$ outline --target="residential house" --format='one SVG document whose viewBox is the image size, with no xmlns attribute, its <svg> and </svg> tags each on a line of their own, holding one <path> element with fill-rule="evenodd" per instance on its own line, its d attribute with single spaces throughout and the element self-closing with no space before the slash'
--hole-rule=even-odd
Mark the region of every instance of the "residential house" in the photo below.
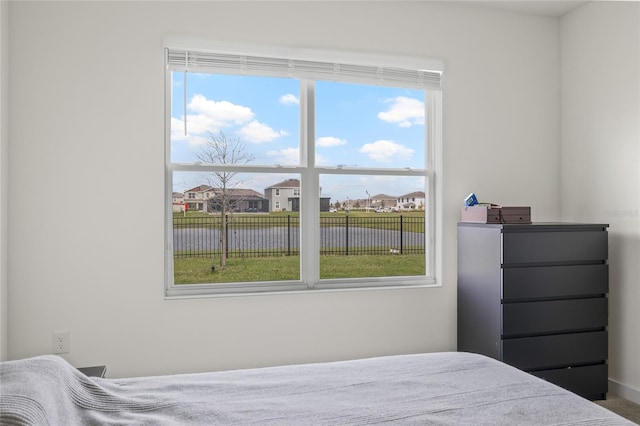
<svg viewBox="0 0 640 426">
<path fill-rule="evenodd" d="M 425 193 L 421 191 L 416 191 L 401 196 L 397 198 L 396 205 L 397 208 L 402 211 L 411 210 L 424 210 L 426 203 L 425 197 Z"/>
<path fill-rule="evenodd" d="M 269 212 L 269 201 L 259 193 L 251 189 L 232 188 L 226 191 L 226 203 L 232 212 Z M 221 190 L 216 189 L 207 200 L 207 211 L 211 212 L 216 211 L 220 211 L 223 203 L 223 195 Z"/>
<path fill-rule="evenodd" d="M 215 192 L 213 187 L 206 185 L 200 185 L 193 188 L 186 190 L 184 197 L 184 202 L 187 206 L 188 210 L 193 211 L 207 211 L 207 200 L 213 196 Z"/>
<path fill-rule="evenodd" d="M 299 211 L 300 195 L 300 181 L 297 179 L 287 179 L 285 180 L 265 188 L 264 193 L 265 198 L 269 201 L 270 211 L 278 212 L 281 211 Z"/>
<path fill-rule="evenodd" d="M 270 211 L 278 212 L 283 211 L 292 211 L 296 212 L 300 211 L 300 181 L 297 179 L 287 179 L 266 188 L 265 189 L 264 194 L 265 198 L 269 201 Z M 320 211 L 329 211 L 330 205 L 330 197 L 320 197 Z"/>
<path fill-rule="evenodd" d="M 385 194 L 377 194 L 370 197 L 370 206 L 375 210 L 381 209 L 386 210 L 390 210 L 396 207 L 396 203 L 397 197 Z"/>
<path fill-rule="evenodd" d="M 188 210 L 209 212 L 220 211 L 222 202 L 222 189 L 218 188 L 214 188 L 208 185 L 200 185 L 193 188 L 186 190 L 183 203 L 186 203 Z M 261 194 L 251 189 L 235 188 L 231 188 L 226 190 L 227 203 L 231 211 L 241 212 L 267 212 L 269 203 Z"/>
<path fill-rule="evenodd" d="M 184 193 L 174 192 L 172 194 L 172 208 L 173 212 L 184 212 L 185 208 L 184 197 Z"/>
<path fill-rule="evenodd" d="M 368 198 L 360 198 L 356 199 L 351 199 L 347 201 L 350 206 L 349 210 L 353 209 L 358 210 L 368 210 L 372 208 L 370 204 L 372 200 Z"/>
</svg>

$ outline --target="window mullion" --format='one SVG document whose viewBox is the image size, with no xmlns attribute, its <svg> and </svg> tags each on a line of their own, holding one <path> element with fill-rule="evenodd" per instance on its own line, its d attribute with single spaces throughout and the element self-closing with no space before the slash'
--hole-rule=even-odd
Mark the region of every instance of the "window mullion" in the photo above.
<svg viewBox="0 0 640 426">
<path fill-rule="evenodd" d="M 301 249 L 301 277 L 310 289 L 319 281 L 319 254 L 320 250 L 319 213 L 320 209 L 319 178 L 318 174 L 314 168 L 315 160 L 315 99 L 314 82 L 309 80 L 300 80 L 300 131 L 301 135 L 300 148 L 300 158 L 303 169 L 301 178 Z"/>
<path fill-rule="evenodd" d="M 165 165 L 164 193 L 165 201 L 164 227 L 165 229 L 165 242 L 164 251 L 165 267 L 164 271 L 165 277 L 165 291 L 168 292 L 174 284 L 173 245 L 173 241 L 170 237 L 173 231 L 172 216 L 172 205 L 173 181 L 173 175 L 170 168 L 171 156 L 171 137 L 171 100 L 173 95 L 172 88 L 171 70 L 165 68 L 165 85 L 164 89 L 165 101 L 165 116 L 164 135 L 165 149 L 164 153 Z"/>
<path fill-rule="evenodd" d="M 428 225 L 428 243 L 429 251 L 427 261 L 428 268 L 427 275 L 433 279 L 440 273 L 436 269 L 436 252 L 441 253 L 442 227 L 438 225 L 437 221 L 442 219 L 441 212 L 442 198 L 442 181 L 435 176 L 436 172 L 442 170 L 442 92 L 427 90 L 425 95 L 426 99 L 426 114 L 425 114 L 427 133 L 425 136 L 425 140 L 427 148 L 425 151 L 428 156 L 426 163 L 429 184 L 428 187 L 429 192 L 428 199 L 428 213 L 430 219 L 425 223 Z"/>
</svg>

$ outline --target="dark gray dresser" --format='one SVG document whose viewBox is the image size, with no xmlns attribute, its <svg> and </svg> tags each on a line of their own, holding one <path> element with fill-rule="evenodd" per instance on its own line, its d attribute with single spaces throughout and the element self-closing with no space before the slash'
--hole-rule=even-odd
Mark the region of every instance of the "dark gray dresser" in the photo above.
<svg viewBox="0 0 640 426">
<path fill-rule="evenodd" d="M 608 224 L 546 223 L 518 224 L 490 224 L 458 223 L 458 350 L 483 354 L 497 359 L 538 376 L 592 400 L 605 398 L 608 384 L 607 371 L 608 343 L 607 333 L 608 313 Z"/>
</svg>

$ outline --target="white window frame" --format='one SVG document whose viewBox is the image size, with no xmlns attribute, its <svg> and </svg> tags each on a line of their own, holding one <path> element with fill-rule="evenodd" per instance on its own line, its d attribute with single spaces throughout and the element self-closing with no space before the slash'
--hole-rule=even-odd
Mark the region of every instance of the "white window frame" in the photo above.
<svg viewBox="0 0 640 426">
<path fill-rule="evenodd" d="M 166 49 L 182 49 L 186 51 L 217 52 L 236 55 L 240 52 L 273 58 L 298 58 L 305 60 L 340 61 L 357 65 L 375 64 L 380 69 L 384 67 L 398 67 L 421 70 L 428 69 L 438 74 L 438 85 L 425 86 L 425 150 L 426 162 L 424 170 L 315 166 L 315 130 L 312 121 L 305 118 L 314 115 L 315 92 L 313 79 L 295 76 L 300 80 L 300 131 L 301 135 L 300 164 L 295 166 L 269 165 L 230 165 L 180 164 L 171 162 L 170 152 L 171 142 L 171 73 L 180 68 L 167 63 L 165 77 L 165 298 L 197 297 L 285 291 L 430 286 L 440 286 L 439 272 L 441 263 L 441 197 L 442 107 L 442 94 L 439 76 L 442 72 L 442 63 L 438 61 L 382 55 L 365 55 L 354 53 L 299 50 L 285 52 L 282 48 L 230 45 L 207 45 L 191 40 L 173 40 L 165 44 L 165 58 L 169 57 Z M 291 281 L 276 281 L 241 283 L 184 284 L 174 285 L 172 205 L 173 186 L 172 181 L 174 172 L 185 171 L 209 172 L 214 170 L 223 171 L 240 171 L 248 173 L 287 173 L 299 175 L 301 182 L 300 193 L 304 195 L 300 209 L 300 236 L 304 235 L 300 244 L 300 279 Z M 425 199 L 427 207 L 425 212 L 426 254 L 427 276 L 375 277 L 339 279 L 320 279 L 319 263 L 320 241 L 320 175 L 333 174 L 408 176 L 418 176 L 426 178 Z M 339 78 L 346 83 L 364 82 L 359 78 Z M 411 87 L 395 83 L 387 85 L 395 87 Z"/>
</svg>

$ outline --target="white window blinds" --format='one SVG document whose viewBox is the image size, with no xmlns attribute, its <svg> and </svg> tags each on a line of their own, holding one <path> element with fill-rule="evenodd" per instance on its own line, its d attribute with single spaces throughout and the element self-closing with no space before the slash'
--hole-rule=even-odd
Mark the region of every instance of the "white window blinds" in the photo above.
<svg viewBox="0 0 640 426">
<path fill-rule="evenodd" d="M 336 81 L 344 81 L 403 87 L 440 89 L 441 85 L 441 70 L 418 69 L 414 67 L 375 66 L 363 64 L 350 63 L 346 61 L 336 62 L 330 62 L 261 56 L 240 55 L 193 50 L 166 48 L 166 62 L 170 69 L 178 71 L 252 75 Z"/>
</svg>

